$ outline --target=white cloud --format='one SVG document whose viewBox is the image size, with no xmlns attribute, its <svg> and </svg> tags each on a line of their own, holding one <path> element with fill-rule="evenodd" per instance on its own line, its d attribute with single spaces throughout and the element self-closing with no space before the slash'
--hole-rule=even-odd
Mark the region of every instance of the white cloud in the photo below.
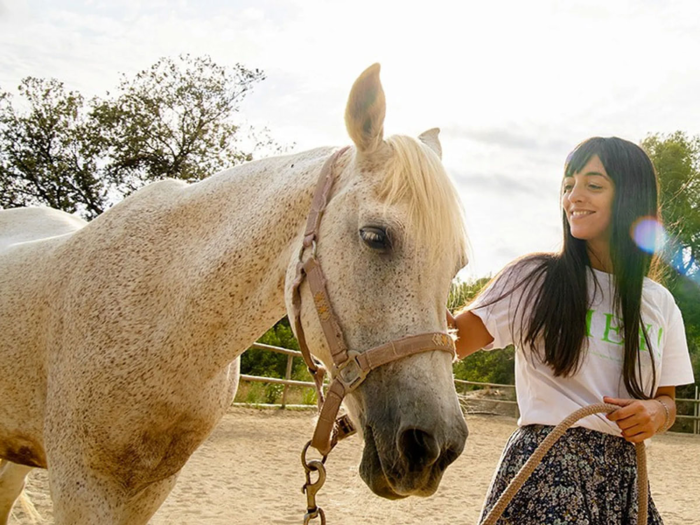
<svg viewBox="0 0 700 525">
<path fill-rule="evenodd" d="M 700 9 L 694 1 L 618 0 L 467 2 L 396 3 L 360 0 L 350 3 L 316 0 L 158 1 L 74 0 L 21 0 L 0 3 L 0 87 L 12 90 L 23 76 L 56 77 L 89 96 L 115 87 L 121 72 L 131 75 L 165 55 L 208 54 L 221 64 L 239 63 L 264 69 L 269 77 L 244 104 L 245 115 L 254 126 L 267 125 L 281 142 L 296 142 L 299 149 L 348 142 L 343 125 L 344 103 L 353 80 L 367 65 L 380 60 L 388 105 L 386 131 L 416 134 L 433 126 L 441 126 L 446 166 L 456 175 L 470 223 L 480 272 L 497 271 L 507 255 L 557 247 L 559 223 L 557 192 L 564 157 L 580 141 L 592 135 L 616 135 L 637 141 L 650 132 L 669 132 L 678 129 L 700 135 L 700 64 L 693 58 L 700 53 Z M 494 191 L 494 180 L 510 181 L 502 191 Z M 523 190 L 536 187 L 540 194 Z"/>
</svg>

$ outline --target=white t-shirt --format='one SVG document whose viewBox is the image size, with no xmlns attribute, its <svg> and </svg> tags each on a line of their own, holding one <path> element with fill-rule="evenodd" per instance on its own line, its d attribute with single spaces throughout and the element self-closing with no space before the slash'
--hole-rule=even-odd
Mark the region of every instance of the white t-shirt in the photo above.
<svg viewBox="0 0 700 525">
<path fill-rule="evenodd" d="M 515 362 L 515 381 L 520 414 L 518 426 L 534 424 L 556 425 L 576 410 L 589 405 L 603 402 L 603 396 L 631 398 L 622 379 L 624 349 L 619 319 L 613 312 L 614 283 L 611 275 L 594 269 L 588 271 L 589 308 L 587 315 L 587 329 L 588 345 L 577 373 L 569 377 L 555 377 L 551 368 L 518 346 L 520 339 L 520 319 L 523 314 L 528 318 L 532 305 L 522 304 L 517 319 L 513 323 L 516 308 L 523 295 L 523 286 L 493 304 L 488 304 L 517 283 L 534 267 L 531 261 L 513 263 L 468 307 L 474 314 L 480 317 L 494 340 L 485 350 L 501 348 L 516 343 Z M 675 386 L 693 383 L 694 379 L 682 317 L 672 295 L 660 284 L 645 277 L 643 288 L 641 318 L 647 330 L 656 364 L 656 387 Z M 584 418 L 575 425 L 619 436 L 621 432 L 617 424 L 606 419 L 604 413 Z M 642 342 L 642 356 L 643 386 L 647 392 L 653 376 L 647 344 Z M 600 286 L 595 287 L 594 276 Z"/>
</svg>

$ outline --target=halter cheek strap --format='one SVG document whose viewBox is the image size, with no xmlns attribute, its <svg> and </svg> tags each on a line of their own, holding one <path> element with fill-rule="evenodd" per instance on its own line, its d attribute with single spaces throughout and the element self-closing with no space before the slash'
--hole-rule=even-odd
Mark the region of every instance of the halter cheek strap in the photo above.
<svg viewBox="0 0 700 525">
<path fill-rule="evenodd" d="M 362 352 L 348 351 L 340 325 L 332 307 L 320 263 L 316 256 L 316 247 L 321 219 L 328 202 L 334 179 L 334 167 L 337 160 L 349 148 L 345 147 L 335 152 L 324 164 L 314 193 L 292 289 L 293 326 L 303 357 L 316 385 L 320 412 L 317 424 L 311 443 L 322 455 L 326 456 L 339 440 L 356 432 L 351 422 L 346 416 L 336 418 L 344 397 L 358 387 L 372 370 L 401 358 L 430 351 L 442 351 L 454 356 L 455 352 L 454 342 L 448 334 L 441 332 L 432 332 L 406 337 Z M 300 288 L 305 279 L 308 283 L 317 313 L 333 361 L 332 380 L 324 399 L 322 387 L 325 369 L 312 357 L 305 338 L 301 320 L 301 299 Z M 304 254 L 310 250 L 310 254 L 305 261 Z"/>
</svg>

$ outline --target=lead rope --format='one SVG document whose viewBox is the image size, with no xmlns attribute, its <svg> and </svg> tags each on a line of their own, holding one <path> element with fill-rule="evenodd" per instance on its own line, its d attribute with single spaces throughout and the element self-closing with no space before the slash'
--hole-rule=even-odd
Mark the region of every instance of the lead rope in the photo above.
<svg viewBox="0 0 700 525">
<path fill-rule="evenodd" d="M 569 416 L 553 429 L 551 433 L 546 437 L 509 484 L 494 506 L 480 525 L 495 525 L 510 502 L 540 463 L 546 454 L 561 436 L 575 423 L 582 418 L 598 413 L 610 413 L 621 407 L 610 404 L 600 403 L 579 409 Z M 636 444 L 636 448 L 639 507 L 637 525 L 647 525 L 648 507 L 648 482 L 645 446 L 643 442 Z"/>
</svg>

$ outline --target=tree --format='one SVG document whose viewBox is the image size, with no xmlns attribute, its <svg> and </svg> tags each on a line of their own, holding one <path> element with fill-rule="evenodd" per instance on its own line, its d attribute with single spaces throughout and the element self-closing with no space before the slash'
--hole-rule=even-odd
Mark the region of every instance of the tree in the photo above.
<svg viewBox="0 0 700 525">
<path fill-rule="evenodd" d="M 650 135 L 642 141 L 642 147 L 646 150 L 655 166 L 659 179 L 661 208 L 663 221 L 670 235 L 670 242 L 665 259 L 682 275 L 691 275 L 697 273 L 699 269 L 697 263 L 700 257 L 700 137 L 689 138 L 685 133 L 678 131 L 668 135 Z"/>
<path fill-rule="evenodd" d="M 268 351 L 250 348 L 241 357 L 241 373 L 246 374 L 281 378 L 285 377 L 288 356 Z M 299 345 L 293 334 L 288 318 L 285 316 L 264 334 L 257 342 L 265 344 L 299 351 Z M 310 382 L 311 378 L 304 361 L 301 357 L 294 357 L 293 365 L 292 378 Z"/>
<path fill-rule="evenodd" d="M 77 92 L 67 92 L 59 81 L 28 78 L 23 80 L 19 93 L 28 109 L 24 112 L 12 106 L 10 93 L 0 92 L 0 206 L 9 207 L 43 204 L 72 213 L 78 212 L 88 219 L 94 218 L 112 204 L 149 182 L 165 178 L 177 178 L 191 182 L 202 179 L 220 170 L 252 159 L 254 154 L 262 149 L 275 152 L 282 150 L 265 130 L 243 129 L 239 121 L 240 103 L 265 76 L 259 69 L 250 70 L 239 64 L 232 67 L 219 66 L 208 57 L 193 57 L 184 54 L 177 59 L 163 58 L 131 79 L 123 77 L 114 96 L 95 98 L 88 102 Z"/>
<path fill-rule="evenodd" d="M 79 211 L 88 218 L 93 218 L 105 209 L 107 189 L 105 182 L 99 178 L 98 164 L 103 150 L 103 143 L 94 135 L 90 118 L 86 113 L 84 99 L 79 93 L 66 91 L 62 83 L 56 80 L 46 80 L 29 77 L 24 79 L 19 87 L 19 94 L 25 98 L 30 108 L 23 114 L 13 108 L 9 93 L 0 93 L 0 207 L 13 207 L 43 204 L 72 213 Z"/>
<path fill-rule="evenodd" d="M 131 79 L 123 77 L 116 96 L 95 105 L 94 115 L 109 143 L 110 161 L 106 169 L 109 180 L 125 193 L 129 193 L 148 182 L 164 178 L 177 178 L 191 182 L 202 179 L 226 167 L 230 167 L 253 159 L 253 152 L 236 148 L 242 139 L 239 125 L 234 118 L 239 112 L 241 103 L 257 84 L 266 78 L 259 69 L 248 69 L 238 63 L 231 68 L 220 67 L 208 57 L 194 57 L 183 55 L 177 60 L 163 58 Z M 255 146 L 270 145 L 275 143 L 268 138 L 262 140 L 254 138 Z"/>
<path fill-rule="evenodd" d="M 453 313 L 467 305 L 481 290 L 490 280 L 490 277 L 485 277 L 472 281 L 462 282 L 458 278 L 454 280 L 449 291 L 447 308 Z"/>
<path fill-rule="evenodd" d="M 644 139 L 641 144 L 653 162 L 659 178 L 661 208 L 663 221 L 669 233 L 669 241 L 668 246 L 662 255 L 666 276 L 665 281 L 683 314 L 691 357 L 694 364 L 696 380 L 700 380 L 700 268 L 697 261 L 700 256 L 700 137 L 688 137 L 685 133 L 678 131 L 668 135 L 653 134 Z M 687 387 L 679 392 L 680 397 L 693 395 L 692 387 Z"/>
<path fill-rule="evenodd" d="M 455 378 L 470 381 L 513 385 L 515 381 L 514 363 L 515 353 L 515 347 L 510 344 L 507 348 L 488 351 L 483 351 L 477 352 L 462 360 L 454 364 L 453 371 Z"/>
</svg>

